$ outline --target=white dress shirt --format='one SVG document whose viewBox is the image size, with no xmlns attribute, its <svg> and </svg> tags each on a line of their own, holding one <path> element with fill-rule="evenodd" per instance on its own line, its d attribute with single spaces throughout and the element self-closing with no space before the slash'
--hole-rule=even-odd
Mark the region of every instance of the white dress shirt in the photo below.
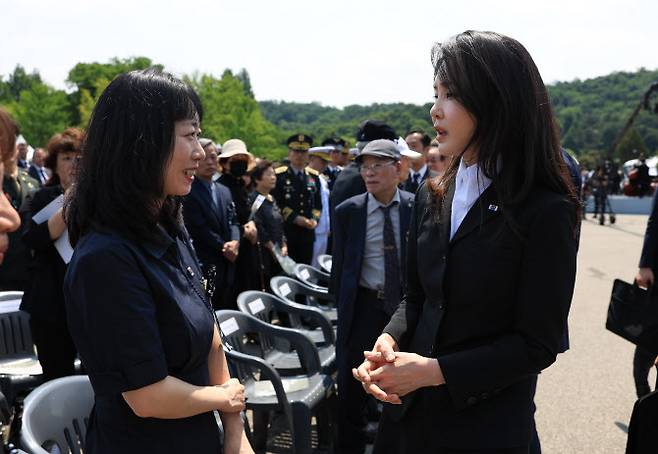
<svg viewBox="0 0 658 454">
<path fill-rule="evenodd" d="M 478 165 L 466 166 L 462 157 L 456 176 L 454 197 L 452 203 L 450 240 L 452 239 L 468 212 L 481 195 L 491 184 L 491 179 L 485 176 Z"/>
</svg>

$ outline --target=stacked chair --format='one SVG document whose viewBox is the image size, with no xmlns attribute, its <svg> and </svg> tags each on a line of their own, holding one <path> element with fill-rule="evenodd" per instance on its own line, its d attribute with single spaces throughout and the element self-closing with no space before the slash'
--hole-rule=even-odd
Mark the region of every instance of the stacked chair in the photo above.
<svg viewBox="0 0 658 454">
<path fill-rule="evenodd" d="M 51 380 L 38 387 L 27 396 L 24 403 L 23 418 L 21 433 L 21 445 L 31 454 L 46 454 L 56 452 L 64 454 L 81 454 L 88 425 L 88 419 L 94 403 L 94 394 L 88 377 L 83 375 L 75 375 Z"/>
<path fill-rule="evenodd" d="M 327 254 L 322 254 L 318 256 L 318 262 L 323 271 L 327 273 L 331 273 L 332 263 L 332 256 Z"/>
<path fill-rule="evenodd" d="M 41 383 L 42 370 L 35 351 L 29 323 L 29 314 L 19 310 L 23 292 L 0 292 L 0 390 L 4 395 L 10 408 L 14 406 L 17 397 L 27 392 Z"/>
<path fill-rule="evenodd" d="M 337 321 L 337 310 L 335 304 L 335 297 L 326 291 L 312 287 L 301 281 L 284 276 L 274 276 L 270 282 L 270 286 L 274 294 L 283 300 L 292 303 L 296 302 L 320 309 L 331 321 L 334 326 Z"/>
<path fill-rule="evenodd" d="M 225 350 L 232 376 L 238 378 L 244 385 L 247 398 L 246 408 L 253 411 L 253 432 L 252 441 L 257 451 L 265 451 L 270 415 L 282 414 L 289 431 L 293 454 L 303 454 L 312 453 L 311 418 L 315 415 L 317 422 L 319 443 L 329 443 L 331 439 L 329 419 L 335 395 L 335 382 L 332 376 L 324 373 L 317 347 L 306 335 L 294 329 L 275 326 L 244 312 L 221 310 L 216 312 L 226 346 Z M 297 357 L 296 361 L 275 352 L 275 345 L 290 345 Z M 256 351 L 250 344 L 255 334 L 262 345 Z M 283 369 L 275 368 L 278 363 Z"/>
<path fill-rule="evenodd" d="M 310 287 L 325 293 L 329 293 L 329 286 L 330 274 L 326 273 L 325 272 L 306 264 L 297 264 L 294 269 L 295 278 Z"/>
</svg>

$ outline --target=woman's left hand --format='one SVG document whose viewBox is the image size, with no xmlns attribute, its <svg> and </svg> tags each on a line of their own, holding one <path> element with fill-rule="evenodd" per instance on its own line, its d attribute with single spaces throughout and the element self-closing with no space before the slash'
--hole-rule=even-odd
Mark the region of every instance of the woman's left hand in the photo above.
<svg viewBox="0 0 658 454">
<path fill-rule="evenodd" d="M 389 395 L 393 394 L 402 397 L 422 387 L 433 386 L 444 384 L 445 381 L 438 362 L 435 358 L 427 358 L 414 353 L 400 352 L 395 352 L 395 360 L 382 365 L 370 373 L 370 380 Z"/>
</svg>

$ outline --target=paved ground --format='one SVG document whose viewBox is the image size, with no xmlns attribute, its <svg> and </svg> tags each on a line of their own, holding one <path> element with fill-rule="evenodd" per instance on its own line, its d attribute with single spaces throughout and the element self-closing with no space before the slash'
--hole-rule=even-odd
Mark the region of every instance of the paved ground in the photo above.
<svg viewBox="0 0 658 454">
<path fill-rule="evenodd" d="M 615 277 L 630 281 L 636 272 L 647 216 L 621 215 L 614 226 L 600 226 L 589 217 L 583 224 L 576 287 L 570 318 L 571 351 L 559 356 L 557 362 L 540 376 L 536 401 L 538 406 L 537 421 L 544 454 L 593 453 L 624 453 L 626 439 L 626 428 L 635 398 L 634 387 L 631 373 L 633 349 L 631 344 L 605 330 L 604 326 L 611 287 Z M 650 384 L 655 380 L 652 374 Z"/>
</svg>

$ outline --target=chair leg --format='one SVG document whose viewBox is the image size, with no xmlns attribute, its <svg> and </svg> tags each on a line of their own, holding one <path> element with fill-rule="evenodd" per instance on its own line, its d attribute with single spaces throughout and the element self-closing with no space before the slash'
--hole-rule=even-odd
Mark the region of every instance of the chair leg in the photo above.
<svg viewBox="0 0 658 454">
<path fill-rule="evenodd" d="M 333 432 L 336 428 L 332 423 L 332 415 L 336 415 L 336 402 L 335 395 L 332 395 L 318 407 L 316 414 L 318 441 L 320 446 L 331 448 L 331 444 L 335 438 Z"/>
<path fill-rule="evenodd" d="M 309 407 L 301 402 L 293 402 L 291 404 L 293 423 L 293 445 L 295 454 L 312 454 L 311 431 L 311 417 L 312 415 Z"/>
<path fill-rule="evenodd" d="M 253 429 L 252 434 L 254 451 L 263 453 L 266 451 L 267 443 L 268 430 L 270 415 L 270 411 L 253 411 Z"/>
</svg>

